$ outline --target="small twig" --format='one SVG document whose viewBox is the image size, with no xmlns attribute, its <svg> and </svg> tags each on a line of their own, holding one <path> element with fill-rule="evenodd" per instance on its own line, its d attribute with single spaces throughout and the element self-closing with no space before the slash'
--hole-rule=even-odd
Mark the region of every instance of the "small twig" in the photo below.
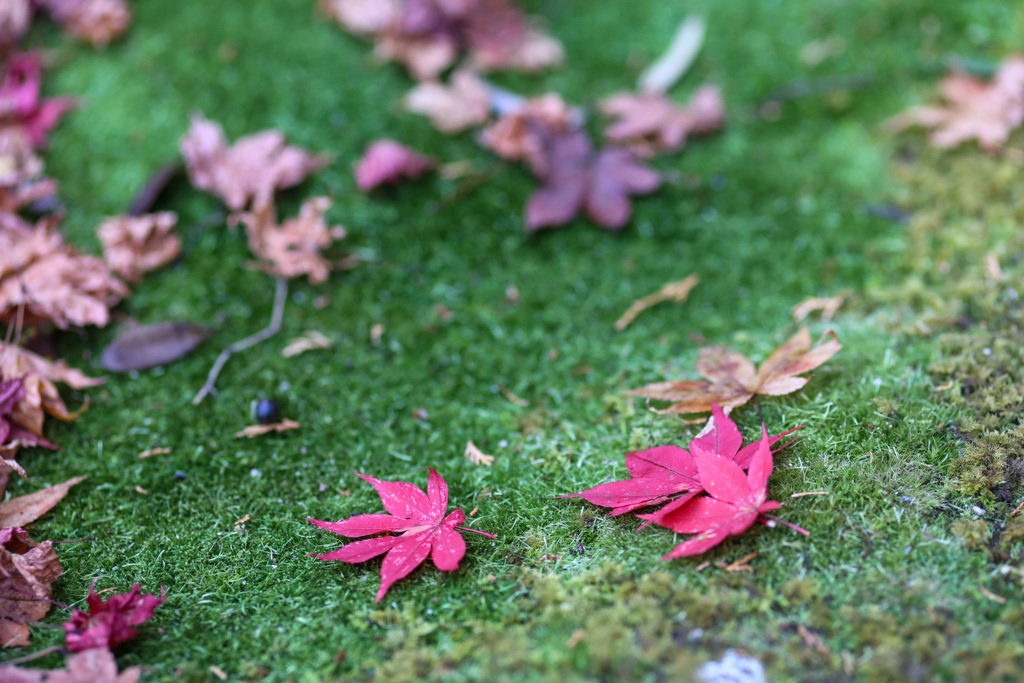
<svg viewBox="0 0 1024 683">
<path fill-rule="evenodd" d="M 16 658 L 4 661 L 4 666 L 14 666 L 33 661 L 42 658 L 51 654 L 63 651 L 65 647 L 57 645 L 54 645 L 39 651 Z"/>
<path fill-rule="evenodd" d="M 792 498 L 796 498 L 808 496 L 826 495 L 830 495 L 829 491 L 820 490 L 818 491 L 810 491 L 804 492 L 794 493 L 789 496 Z"/>
<path fill-rule="evenodd" d="M 705 26 L 703 20 L 695 16 L 689 16 L 678 28 L 667 50 L 661 57 L 646 68 L 637 81 L 640 92 L 660 94 L 666 93 L 687 71 L 699 53 L 704 40 Z"/>
<path fill-rule="evenodd" d="M 193 400 L 194 405 L 200 404 L 209 393 L 216 393 L 214 385 L 219 374 L 226 363 L 234 353 L 247 349 L 268 339 L 279 333 L 282 325 L 284 310 L 287 298 L 288 284 L 286 278 L 277 278 L 274 306 L 270 325 L 259 332 L 229 346 L 222 351 L 210 371 L 206 381 Z"/>
<path fill-rule="evenodd" d="M 134 198 L 127 212 L 129 216 L 139 216 L 150 212 L 157 200 L 177 174 L 181 171 L 182 165 L 179 159 L 166 164 L 159 169 L 149 178 L 144 186 Z"/>
</svg>

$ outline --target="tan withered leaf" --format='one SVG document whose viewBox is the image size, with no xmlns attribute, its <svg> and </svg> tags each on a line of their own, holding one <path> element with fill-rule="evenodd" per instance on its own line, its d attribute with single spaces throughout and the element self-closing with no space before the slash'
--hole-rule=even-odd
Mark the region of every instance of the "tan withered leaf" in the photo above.
<svg viewBox="0 0 1024 683">
<path fill-rule="evenodd" d="M 25 530 L 17 527 L 0 529 L 0 644 L 4 647 L 18 647 L 29 645 L 29 627 L 26 623 L 42 619 L 50 609 L 50 603 L 45 600 L 52 597 L 51 584 L 64 572 L 50 540 L 33 546 Z M 13 680 L 4 677 L 4 681 Z"/>
<path fill-rule="evenodd" d="M 403 98 L 403 105 L 406 110 L 427 116 L 435 128 L 441 132 L 450 134 L 457 133 L 486 121 L 490 113 L 489 92 L 487 87 L 473 71 L 466 69 L 459 69 L 453 73 L 447 86 L 434 82 L 422 82 L 415 87 Z"/>
<path fill-rule="evenodd" d="M 832 329 L 825 332 L 813 349 L 809 330 L 804 326 L 757 368 L 747 357 L 722 347 L 701 348 L 697 363 L 697 371 L 709 381 L 683 381 L 654 383 L 626 393 L 628 395 L 675 402 L 666 409 L 658 412 L 683 414 L 710 411 L 713 404 L 717 404 L 727 411 L 745 403 L 756 395 L 784 395 L 802 388 L 809 379 L 797 376 L 823 364 L 843 347 Z"/>
<path fill-rule="evenodd" d="M 65 497 L 71 487 L 82 481 L 87 477 L 79 476 L 57 485 L 42 489 L 36 492 L 13 498 L 0 505 L 0 528 L 21 527 L 34 521 L 50 510 Z"/>
<path fill-rule="evenodd" d="M 337 21 L 342 28 L 351 33 L 364 36 L 373 36 L 383 31 L 398 17 L 401 0 L 320 0 L 319 7 L 323 13 Z"/>
<path fill-rule="evenodd" d="M 816 297 L 809 298 L 791 308 L 791 315 L 797 323 L 807 318 L 812 312 L 821 311 L 821 318 L 826 321 L 831 321 L 846 298 L 846 294 L 841 294 L 836 296 L 824 298 Z"/>
<path fill-rule="evenodd" d="M 64 383 L 73 388 L 80 389 L 95 386 L 104 382 L 105 378 L 90 378 L 80 371 L 69 367 L 62 361 L 51 361 L 19 347 L 0 343 L 0 377 L 23 377 L 25 396 L 12 413 L 17 423 L 41 437 L 45 413 L 63 420 L 74 420 L 78 413 L 69 412 L 56 387 L 55 382 Z"/>
<path fill-rule="evenodd" d="M 234 214 L 231 220 L 243 223 L 246 228 L 250 249 L 262 261 L 256 266 L 278 277 L 289 278 L 306 275 L 312 285 L 326 281 L 333 266 L 320 252 L 331 245 L 333 241 L 343 239 L 347 233 L 342 226 L 328 226 L 324 217 L 332 202 L 328 197 L 314 197 L 303 202 L 298 217 L 287 219 L 278 226 L 275 205 L 269 202 L 249 213 Z"/>
<path fill-rule="evenodd" d="M 600 103 L 601 113 L 618 118 L 604 133 L 609 141 L 626 145 L 637 155 L 646 157 L 683 148 L 688 138 L 697 135 L 705 135 L 719 130 L 725 123 L 725 109 L 720 90 L 713 86 L 701 86 L 686 106 L 677 105 L 664 95 L 657 93 L 622 93 L 609 97 Z"/>
<path fill-rule="evenodd" d="M 127 281 L 133 283 L 139 282 L 145 273 L 163 266 L 178 256 L 181 249 L 181 238 L 172 232 L 177 222 L 177 215 L 173 211 L 137 216 L 121 215 L 106 219 L 96 231 L 103 246 L 104 258 L 112 270 Z"/>
<path fill-rule="evenodd" d="M 619 331 L 623 330 L 641 313 L 645 310 L 660 303 L 669 301 L 682 302 L 686 301 L 690 292 L 699 282 L 699 276 L 694 273 L 681 280 L 665 284 L 660 290 L 635 301 L 615 323 L 614 328 Z"/>
<path fill-rule="evenodd" d="M 61 24 L 64 29 L 73 36 L 97 46 L 105 45 L 121 36 L 129 27 L 132 17 L 131 6 L 124 0 L 36 0 L 36 4 L 50 13 L 54 20 Z"/>
<path fill-rule="evenodd" d="M 281 353 L 284 358 L 292 357 L 316 349 L 329 349 L 333 345 L 330 339 L 318 331 L 309 331 L 303 335 L 290 341 Z"/>
<path fill-rule="evenodd" d="M 468 441 L 466 447 L 464 457 L 469 460 L 472 464 L 490 467 L 494 461 L 494 456 L 486 455 L 471 441 Z"/>
<path fill-rule="evenodd" d="M 283 419 L 280 423 L 251 425 L 236 433 L 234 436 L 239 438 L 243 437 L 250 438 L 267 434 L 273 432 L 281 432 L 293 429 L 297 429 L 301 426 L 298 422 L 287 419 Z"/>
<path fill-rule="evenodd" d="M 22 669 L 9 665 L 0 667 L 0 679 L 7 683 L 138 683 L 143 669 L 138 666 L 130 667 L 119 673 L 114 655 L 109 649 L 93 648 L 68 655 L 66 669 L 47 670 L 39 669 Z"/>
</svg>

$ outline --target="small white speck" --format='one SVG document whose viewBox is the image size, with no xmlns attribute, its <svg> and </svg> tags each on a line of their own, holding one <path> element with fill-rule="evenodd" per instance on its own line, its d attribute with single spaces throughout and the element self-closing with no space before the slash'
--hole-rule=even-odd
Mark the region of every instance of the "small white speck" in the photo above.
<svg viewBox="0 0 1024 683">
<path fill-rule="evenodd" d="M 990 355 L 991 355 L 992 352 L 990 348 L 984 348 L 983 350 L 983 354 L 987 356 Z"/>
<path fill-rule="evenodd" d="M 975 515 L 982 516 L 986 514 L 986 510 L 976 505 L 971 507 L 971 510 Z"/>
<path fill-rule="evenodd" d="M 508 445 L 508 441 L 503 439 L 499 441 L 498 446 L 501 448 L 506 448 Z"/>
<path fill-rule="evenodd" d="M 251 469 L 250 474 L 253 477 L 260 477 L 261 474 L 259 470 L 255 468 Z"/>
</svg>

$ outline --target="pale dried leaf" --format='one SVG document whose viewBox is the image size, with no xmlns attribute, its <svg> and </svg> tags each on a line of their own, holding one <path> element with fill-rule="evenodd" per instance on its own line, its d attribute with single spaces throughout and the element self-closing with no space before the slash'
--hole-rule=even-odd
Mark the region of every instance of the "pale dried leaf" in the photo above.
<svg viewBox="0 0 1024 683">
<path fill-rule="evenodd" d="M 114 372 L 122 372 L 145 369 L 169 363 L 188 354 L 212 334 L 215 330 L 184 321 L 169 321 L 146 326 L 139 326 L 126 330 L 113 342 L 104 349 L 100 361 L 104 368 Z"/>
<path fill-rule="evenodd" d="M 336 21 L 342 28 L 351 33 L 362 36 L 372 36 L 382 32 L 397 19 L 401 5 L 401 0 L 320 0 L 319 6 L 322 12 Z"/>
<path fill-rule="evenodd" d="M 234 436 L 239 438 L 243 437 L 250 438 L 267 434 L 273 432 L 281 432 L 299 428 L 301 425 L 297 422 L 285 418 L 281 423 L 251 425 L 236 433 Z"/>
<path fill-rule="evenodd" d="M 457 133 L 485 122 L 490 114 L 489 90 L 474 72 L 467 69 L 459 69 L 452 74 L 448 86 L 432 82 L 421 83 L 412 89 L 402 101 L 406 110 L 427 116 L 436 129 L 447 134 Z"/>
<path fill-rule="evenodd" d="M 330 349 L 333 345 L 331 340 L 321 333 L 317 331 L 309 331 L 303 335 L 290 341 L 282 351 L 282 356 L 288 358 L 316 349 Z"/>
<path fill-rule="evenodd" d="M 143 451 L 138 454 L 138 458 L 142 459 L 158 455 L 164 455 L 169 454 L 173 451 L 167 447 L 158 447 Z"/>
<path fill-rule="evenodd" d="M 181 238 L 172 232 L 177 222 L 177 214 L 171 211 L 137 216 L 121 215 L 106 219 L 96 231 L 103 246 L 104 258 L 113 271 L 129 282 L 137 284 L 145 273 L 165 265 L 178 256 L 181 250 Z"/>
<path fill-rule="evenodd" d="M 138 683 L 143 669 L 138 666 L 133 666 L 119 673 L 114 655 L 109 649 L 93 648 L 70 654 L 67 659 L 67 669 L 46 670 L 40 669 L 22 669 L 10 665 L 0 666 L 0 679 L 7 683 Z"/>
<path fill-rule="evenodd" d="M 699 282 L 699 275 L 692 274 L 683 279 L 665 284 L 656 292 L 636 300 L 614 324 L 614 328 L 619 331 L 623 330 L 643 311 L 662 302 L 673 301 L 681 303 L 686 301 L 690 292 Z"/>
<path fill-rule="evenodd" d="M 34 521 L 50 510 L 65 497 L 71 487 L 84 480 L 85 476 L 79 476 L 57 485 L 42 489 L 36 492 L 17 497 L 0 504 L 0 528 L 21 527 Z"/>
<path fill-rule="evenodd" d="M 29 642 L 29 630 L 26 623 L 41 620 L 51 608 L 48 599 L 52 597 L 51 584 L 64 572 L 50 540 L 33 546 L 24 529 L 11 527 L 0 529 L 0 647 L 28 646 Z"/>
<path fill-rule="evenodd" d="M 809 298 L 802 302 L 794 306 L 791 310 L 791 314 L 795 322 L 800 322 L 807 318 L 810 314 L 817 311 L 821 311 L 821 318 L 826 321 L 832 320 L 839 308 L 845 300 L 846 295 L 836 295 L 838 296 L 824 298 L 816 297 Z"/>
<path fill-rule="evenodd" d="M 131 23 L 132 15 L 130 6 L 123 0 L 36 0 L 37 5 L 46 10 L 71 34 L 96 46 L 103 46 L 123 35 Z"/>
<path fill-rule="evenodd" d="M 486 455 L 471 441 L 468 441 L 466 447 L 464 457 L 470 461 L 474 465 L 491 467 L 494 461 L 494 456 Z"/>
</svg>

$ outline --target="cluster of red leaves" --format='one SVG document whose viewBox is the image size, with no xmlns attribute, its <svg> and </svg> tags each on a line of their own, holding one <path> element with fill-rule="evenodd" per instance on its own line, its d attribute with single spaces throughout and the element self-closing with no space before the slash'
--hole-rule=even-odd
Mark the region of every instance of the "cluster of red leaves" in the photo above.
<svg viewBox="0 0 1024 683">
<path fill-rule="evenodd" d="M 28 30 L 37 9 L 47 13 L 71 35 L 97 46 L 105 45 L 121 36 L 131 23 L 131 7 L 125 0 L 4 0 L 0 5 L 0 50 L 16 45 Z"/>
<path fill-rule="evenodd" d="M 1003 147 L 1012 131 L 1024 124 L 1024 57 L 1012 56 L 1002 62 L 993 79 L 986 81 L 958 71 L 951 74 L 942 81 L 939 89 L 946 105 L 916 106 L 890 119 L 887 125 L 891 131 L 899 131 L 917 125 L 930 129 L 929 141 L 936 147 L 949 148 L 974 138 L 985 151 L 993 152 Z"/>
<path fill-rule="evenodd" d="M 482 70 L 512 69 L 535 72 L 564 60 L 563 48 L 555 39 L 539 30 L 508 0 L 321 0 L 321 9 L 348 31 L 374 40 L 376 56 L 384 61 L 395 61 L 404 65 L 415 79 L 424 81 L 435 80 L 464 54 L 474 68 Z"/>
<path fill-rule="evenodd" d="M 276 191 L 296 185 L 331 162 L 327 155 L 316 155 L 288 143 L 280 131 L 270 130 L 243 137 L 230 146 L 221 126 L 196 114 L 180 146 L 190 180 L 195 187 L 218 196 L 231 212 L 228 224 L 245 224 L 250 249 L 260 260 L 256 266 L 278 277 L 289 278 L 306 275 L 313 284 L 325 281 L 333 267 L 353 265 L 350 259 L 334 265 L 321 254 L 323 250 L 345 237 L 344 227 L 327 225 L 325 214 L 332 204 L 328 197 L 315 197 L 304 202 L 298 216 L 279 224 L 274 197 Z"/>
<path fill-rule="evenodd" d="M 324 560 L 337 560 L 349 563 L 360 563 L 386 553 L 381 569 L 381 583 L 374 601 L 379 602 L 393 583 L 407 576 L 430 556 L 437 568 L 443 571 L 455 571 L 466 552 L 465 542 L 459 531 L 471 531 L 494 539 L 494 535 L 458 526 L 466 520 L 465 514 L 458 508 L 448 514 L 448 484 L 435 470 L 429 469 L 427 493 L 410 483 L 381 481 L 371 476 L 359 474 L 361 478 L 374 486 L 388 514 L 372 514 L 360 515 L 337 522 L 330 522 L 306 518 L 309 522 L 319 527 L 346 537 L 354 538 L 381 533 L 386 535 L 351 543 L 327 554 L 311 556 Z"/>
<path fill-rule="evenodd" d="M 110 595 L 105 602 L 96 593 L 92 585 L 87 598 L 88 612 L 75 609 L 71 620 L 63 624 L 66 636 L 67 647 L 72 653 L 91 649 L 102 648 L 112 649 L 120 644 L 133 638 L 139 633 L 133 628 L 151 619 L 155 609 L 165 602 L 166 594 L 162 588 L 160 596 L 141 594 L 141 585 L 136 582 L 128 593 Z"/>
<path fill-rule="evenodd" d="M 696 534 L 661 559 L 665 560 L 703 553 L 733 535 L 743 533 L 756 521 L 766 521 L 762 515 L 780 507 L 779 503 L 767 500 L 767 483 L 773 467 L 771 446 L 794 430 L 770 437 L 762 424 L 762 440 L 742 448 L 742 437 L 735 424 L 718 405 L 714 405 L 712 418 L 706 431 L 691 441 L 689 450 L 676 446 L 662 446 L 624 456 L 631 479 L 602 484 L 582 492 L 563 497 L 581 497 L 594 504 L 612 508 L 610 517 L 658 505 L 663 506 L 652 513 L 637 515 L 645 521 L 641 528 L 651 523 L 666 527 L 678 533 Z"/>
</svg>

